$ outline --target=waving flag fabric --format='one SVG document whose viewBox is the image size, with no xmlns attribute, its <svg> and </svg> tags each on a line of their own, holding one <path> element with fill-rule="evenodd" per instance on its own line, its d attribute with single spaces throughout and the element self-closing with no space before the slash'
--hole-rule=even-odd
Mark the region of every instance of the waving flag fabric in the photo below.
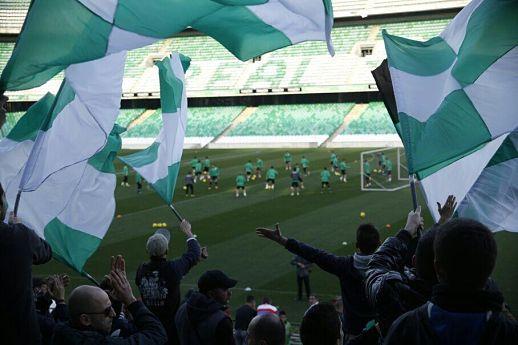
<svg viewBox="0 0 518 345">
<path fill-rule="evenodd" d="M 420 179 L 431 211 L 437 220 L 436 202 L 443 202 L 449 194 L 454 194 L 460 202 L 458 210 L 459 215 L 474 214 L 473 209 L 485 210 L 487 223 L 495 230 L 504 229 L 518 231 L 518 224 L 505 221 L 514 211 L 506 210 L 497 224 L 488 220 L 495 218 L 490 212 L 491 208 L 498 208 L 504 202 L 509 208 L 517 205 L 516 181 L 514 177 L 503 178 L 503 173 L 493 184 L 487 183 L 487 176 L 497 176 L 494 171 L 504 167 L 512 170 L 513 160 L 493 164 L 502 151 L 516 140 L 508 136 L 518 126 L 518 36 L 513 28 L 518 28 L 518 1 L 474 0 L 459 13 L 439 36 L 424 42 L 416 41 L 383 33 L 387 55 L 388 65 L 383 65 L 373 72 L 406 150 L 409 171 Z M 480 197 L 498 185 L 507 185 L 504 199 Z"/>
<path fill-rule="evenodd" d="M 11 58 L 3 71 L 0 81 L 0 90 L 21 90 L 39 86 L 70 65 L 101 58 L 112 53 L 143 47 L 161 39 L 171 37 L 189 27 L 199 30 L 216 39 L 238 58 L 244 60 L 284 47 L 308 40 L 320 40 L 328 42 L 329 51 L 334 54 L 330 37 L 333 20 L 331 0 L 156 0 L 152 1 L 130 0 L 33 0 Z"/>
<path fill-rule="evenodd" d="M 50 243 L 55 257 L 81 273 L 86 260 L 95 252 L 111 223 L 115 209 L 114 191 L 116 184 L 115 170 L 113 160 L 121 145 L 120 134 L 124 130 L 117 125 L 111 132 L 103 149 L 85 161 L 74 164 L 57 172 L 48 178 L 34 191 L 23 193 L 18 212 L 18 216 L 24 224 L 33 229 Z M 0 183 L 4 187 L 9 206 L 9 211 L 13 211 L 19 184 L 23 174 L 23 168 L 29 157 L 42 123 L 52 116 L 51 107 L 55 99 L 54 95 L 48 94 L 31 107 L 10 132 L 0 143 Z"/>
<path fill-rule="evenodd" d="M 147 149 L 120 159 L 137 171 L 168 204 L 172 203 L 177 178 L 179 172 L 187 122 L 187 99 L 185 85 L 185 73 L 190 63 L 190 59 L 178 53 L 175 53 L 156 64 L 159 70 L 163 126 L 155 142 Z"/>
</svg>

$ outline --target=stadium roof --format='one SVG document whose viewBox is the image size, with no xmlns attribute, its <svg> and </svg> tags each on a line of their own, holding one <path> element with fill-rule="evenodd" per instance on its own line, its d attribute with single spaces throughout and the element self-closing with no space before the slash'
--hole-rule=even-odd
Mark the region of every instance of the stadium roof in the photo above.
<svg viewBox="0 0 518 345">
<path fill-rule="evenodd" d="M 335 18 L 355 18 L 390 14 L 419 12 L 460 8 L 464 7 L 469 1 L 465 0 L 332 0 L 334 8 Z M 30 3 L 30 0 L 2 0 L 0 3 L 0 34 L 11 35 L 19 34 Z"/>
</svg>

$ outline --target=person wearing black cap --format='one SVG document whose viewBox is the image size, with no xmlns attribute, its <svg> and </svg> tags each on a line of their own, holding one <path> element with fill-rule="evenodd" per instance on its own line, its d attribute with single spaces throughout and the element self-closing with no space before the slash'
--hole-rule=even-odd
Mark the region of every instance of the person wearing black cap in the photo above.
<svg viewBox="0 0 518 345">
<path fill-rule="evenodd" d="M 180 304 L 180 283 L 182 279 L 190 270 L 194 266 L 198 263 L 201 253 L 200 245 L 191 231 L 191 225 L 184 219 L 180 225 L 180 229 L 187 237 L 187 251 L 178 259 L 169 261 L 167 258 L 168 248 L 171 235 L 167 229 L 159 229 L 147 240 L 146 249 L 150 257 L 150 261 L 140 265 L 137 271 L 136 278 L 136 284 L 139 289 L 143 302 L 161 321 L 168 333 L 168 344 L 178 344 L 178 337 L 176 333 L 176 327 L 174 324 L 174 318 Z"/>
<path fill-rule="evenodd" d="M 231 295 L 230 289 L 236 286 L 237 281 L 228 277 L 226 274 L 219 270 L 212 270 L 204 273 L 198 281 L 198 288 L 199 292 L 192 293 L 186 301 L 179 309 L 176 316 L 175 321 L 181 345 L 234 345 L 233 328 L 232 321 L 228 315 L 224 312 Z"/>
</svg>

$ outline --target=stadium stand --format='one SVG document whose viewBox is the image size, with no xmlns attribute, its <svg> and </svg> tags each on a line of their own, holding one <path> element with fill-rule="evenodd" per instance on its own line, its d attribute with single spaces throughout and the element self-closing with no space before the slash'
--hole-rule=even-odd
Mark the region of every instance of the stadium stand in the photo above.
<svg viewBox="0 0 518 345">
<path fill-rule="evenodd" d="M 127 128 L 129 124 L 141 115 L 146 110 L 141 108 L 139 109 L 121 109 L 119 114 L 117 118 L 117 123 L 122 126 Z"/>
<path fill-rule="evenodd" d="M 463 7 L 470 1 L 468 0 L 388 0 L 332 0 L 335 18 L 358 17 L 367 17 L 371 15 L 405 13 L 412 12 L 431 11 L 441 9 L 451 9 Z"/>
<path fill-rule="evenodd" d="M 214 137 L 221 133 L 243 109 L 243 107 L 237 106 L 232 106 L 228 107 L 209 107 L 189 108 L 188 121 L 186 137 Z M 160 130 L 162 121 L 161 117 L 162 113 L 162 109 L 157 109 L 152 115 L 143 122 L 129 129 L 123 136 L 130 137 L 134 137 L 155 138 L 158 134 Z"/>
<path fill-rule="evenodd" d="M 26 113 L 24 112 L 12 112 L 6 114 L 6 122 L 4 126 L 2 128 L 2 132 L 0 132 L 0 137 L 3 137 L 3 135 L 7 136 L 8 134 L 15 125 L 20 118 Z"/>
<path fill-rule="evenodd" d="M 372 102 L 359 118 L 350 123 L 343 133 L 344 135 L 353 134 L 394 134 L 396 132 L 385 107 L 382 102 Z"/>
<path fill-rule="evenodd" d="M 30 4 L 30 0 L 2 0 L 0 3 L 0 33 L 9 34 L 16 34 L 20 32 L 22 26 Z"/>
<path fill-rule="evenodd" d="M 329 135 L 342 123 L 344 118 L 352 108 L 353 104 L 349 103 L 335 103 L 331 104 L 306 104 L 284 105 L 267 105 L 261 106 L 245 121 L 230 132 L 230 136 L 264 136 L 275 135 L 279 136 L 296 135 Z"/>
<path fill-rule="evenodd" d="M 395 23 L 381 24 L 379 28 L 386 29 L 389 34 L 405 37 L 416 40 L 427 40 L 438 35 L 450 21 L 450 19 L 439 19 L 435 20 L 413 21 L 404 21 Z M 382 35 L 380 30 L 377 37 L 378 41 L 382 39 Z"/>
<path fill-rule="evenodd" d="M 12 51 L 14 47 L 14 43 L 4 42 L 0 42 L 0 70 L 3 70 L 9 59 L 11 55 Z"/>
</svg>

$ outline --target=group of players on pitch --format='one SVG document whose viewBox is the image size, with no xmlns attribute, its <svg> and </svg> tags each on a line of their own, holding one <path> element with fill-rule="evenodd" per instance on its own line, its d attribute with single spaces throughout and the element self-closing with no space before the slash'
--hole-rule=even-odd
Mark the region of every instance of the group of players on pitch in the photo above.
<svg viewBox="0 0 518 345">
<path fill-rule="evenodd" d="M 243 173 L 239 173 L 236 177 L 235 182 L 235 194 L 236 198 L 241 196 L 246 197 L 247 193 L 246 187 L 249 182 L 258 179 L 262 179 L 264 174 L 266 179 L 265 186 L 265 190 L 275 190 L 275 184 L 279 173 L 272 164 L 265 172 L 265 165 L 263 159 L 257 158 L 255 165 L 250 159 L 244 166 Z M 185 184 L 183 188 L 186 192 L 186 196 L 194 197 L 194 184 L 200 181 L 208 184 L 208 190 L 213 188 L 218 189 L 218 181 L 220 174 L 219 168 L 206 156 L 204 160 L 194 157 L 190 163 L 191 167 L 184 179 Z M 303 178 L 310 175 L 310 161 L 303 155 L 300 160 L 300 164 L 297 163 L 293 164 L 293 156 L 287 151 L 283 157 L 285 168 L 290 174 L 290 186 L 291 196 L 299 196 L 302 189 L 304 189 L 304 183 Z M 335 152 L 331 152 L 329 167 L 325 167 L 320 173 L 321 187 L 321 193 L 328 192 L 332 192 L 330 181 L 333 173 L 338 176 L 341 182 L 346 183 L 347 179 L 348 164 L 344 160 L 340 160 Z M 391 180 L 392 162 L 382 154 L 379 158 L 379 165 Z M 364 163 L 364 172 L 367 186 L 371 183 L 371 171 L 369 162 Z"/>
</svg>

